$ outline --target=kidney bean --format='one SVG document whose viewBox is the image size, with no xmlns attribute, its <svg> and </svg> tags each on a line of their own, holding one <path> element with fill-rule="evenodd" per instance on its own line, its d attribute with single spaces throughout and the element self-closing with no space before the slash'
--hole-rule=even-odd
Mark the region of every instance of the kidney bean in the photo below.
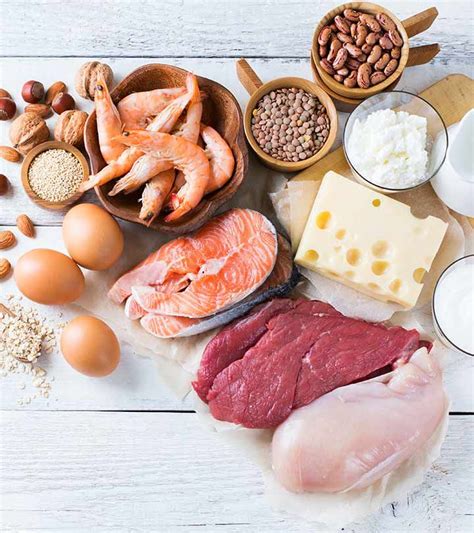
<svg viewBox="0 0 474 533">
<path fill-rule="evenodd" d="M 345 9 L 343 12 L 344 17 L 349 20 L 353 22 L 357 22 L 358 21 L 361 14 L 361 13 L 355 10 L 351 9 Z"/>
<path fill-rule="evenodd" d="M 380 58 L 382 55 L 382 48 L 378 45 L 374 45 L 367 59 L 367 62 L 371 64 L 375 64 Z"/>
<path fill-rule="evenodd" d="M 334 69 L 330 62 L 326 59 L 322 59 L 320 62 L 321 67 L 330 75 L 333 76 L 335 73 Z"/>
<path fill-rule="evenodd" d="M 364 25 L 360 23 L 358 25 L 357 23 L 356 33 L 356 37 L 355 44 L 359 47 L 363 46 L 362 45 L 365 41 L 368 34 L 368 31 L 365 25 Z"/>
<path fill-rule="evenodd" d="M 322 58 L 326 57 L 328 53 L 328 50 L 326 45 L 321 45 L 323 46 L 319 46 L 319 56 Z"/>
<path fill-rule="evenodd" d="M 344 80 L 344 85 L 349 88 L 353 88 L 356 87 L 357 83 L 357 71 L 353 70 Z"/>
<path fill-rule="evenodd" d="M 401 47 L 403 44 L 403 40 L 397 30 L 391 30 L 387 33 L 394 46 Z"/>
<path fill-rule="evenodd" d="M 345 48 L 341 48 L 337 53 L 336 58 L 333 63 L 333 67 L 336 71 L 342 68 L 344 65 L 346 61 L 348 56 L 348 52 Z"/>
<path fill-rule="evenodd" d="M 396 30 L 396 26 L 394 22 L 389 16 L 384 13 L 379 13 L 376 15 L 376 19 L 379 23 L 382 28 L 386 31 L 391 31 Z"/>
<path fill-rule="evenodd" d="M 380 59 L 374 64 L 375 70 L 383 71 L 390 60 L 390 56 L 388 53 L 384 53 Z"/>
<path fill-rule="evenodd" d="M 370 81 L 372 85 L 376 85 L 380 83 L 386 79 L 386 77 L 384 73 L 379 71 L 372 73 L 370 77 Z"/>
<path fill-rule="evenodd" d="M 384 34 L 379 40 L 379 43 L 382 48 L 386 50 L 391 50 L 393 47 L 394 46 L 392 40 L 390 39 L 388 34 Z"/>
<path fill-rule="evenodd" d="M 395 59 L 391 59 L 388 63 L 383 72 L 388 77 L 392 75 L 395 71 L 396 70 L 398 65 L 398 61 Z"/>
<path fill-rule="evenodd" d="M 346 66 L 351 70 L 357 70 L 361 64 L 359 61 L 353 58 L 348 58 L 346 62 Z"/>
<path fill-rule="evenodd" d="M 341 32 L 338 32 L 337 34 L 337 38 L 343 43 L 352 43 L 352 38 L 349 36 L 351 35 L 347 35 Z"/>
<path fill-rule="evenodd" d="M 344 67 L 338 70 L 337 69 L 337 74 L 342 75 L 340 76 L 346 77 L 349 73 L 349 69 L 346 67 Z"/>
<path fill-rule="evenodd" d="M 335 74 L 334 77 L 334 79 L 340 83 L 342 83 L 344 81 L 344 77 L 338 74 Z"/>
<path fill-rule="evenodd" d="M 359 18 L 360 22 L 361 22 L 367 26 L 372 32 L 378 32 L 382 29 L 380 25 L 377 21 L 372 15 L 364 13 Z"/>
<path fill-rule="evenodd" d="M 357 83 L 359 87 L 364 89 L 369 87 L 370 86 L 370 82 L 371 66 L 367 63 L 362 63 L 357 72 Z"/>
<path fill-rule="evenodd" d="M 369 55 L 371 53 L 373 46 L 370 45 L 366 43 L 364 43 L 361 48 L 362 52 L 365 54 Z"/>
<path fill-rule="evenodd" d="M 350 34 L 350 26 L 348 22 L 342 17 L 341 16 L 337 16 L 334 18 L 334 22 L 336 26 L 339 31 L 345 34 Z"/>
<path fill-rule="evenodd" d="M 328 43 L 332 33 L 331 27 L 325 26 L 320 32 L 318 38 L 318 44 L 323 46 L 327 44 Z"/>
<path fill-rule="evenodd" d="M 334 39 L 331 43 L 329 52 L 327 56 L 328 61 L 332 63 L 336 57 L 338 51 L 342 48 L 342 44 L 338 39 Z"/>
<path fill-rule="evenodd" d="M 401 49 L 398 47 L 394 47 L 391 51 L 390 53 L 391 57 L 395 59 L 399 59 L 401 55 Z"/>
</svg>

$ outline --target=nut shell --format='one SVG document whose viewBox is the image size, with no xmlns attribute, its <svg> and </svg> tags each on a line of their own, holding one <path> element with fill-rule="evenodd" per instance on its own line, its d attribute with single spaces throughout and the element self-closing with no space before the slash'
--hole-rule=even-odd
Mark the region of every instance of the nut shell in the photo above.
<svg viewBox="0 0 474 533">
<path fill-rule="evenodd" d="M 113 73 L 111 68 L 109 65 L 96 61 L 92 61 L 82 65 L 76 75 L 75 82 L 75 87 L 78 94 L 82 97 L 90 100 L 94 100 L 95 87 L 99 77 L 103 78 L 109 88 L 113 81 Z"/>
<path fill-rule="evenodd" d="M 0 258 L 0 279 L 3 279 L 7 277 L 11 271 L 11 265 L 9 261 L 8 260 L 4 258 Z"/>
<path fill-rule="evenodd" d="M 12 99 L 11 94 L 7 91 L 4 89 L 0 88 L 0 97 L 6 97 Z"/>
<path fill-rule="evenodd" d="M 69 94 L 64 92 L 59 92 L 54 98 L 52 102 L 52 107 L 54 111 L 58 114 L 60 114 L 68 110 L 73 110 L 75 107 L 75 101 L 73 97 Z"/>
<path fill-rule="evenodd" d="M 87 113 L 83 111 L 73 110 L 69 110 L 60 115 L 55 126 L 54 135 L 55 140 L 68 143 L 77 146 L 83 146 L 83 137 L 85 124 L 88 117 Z"/>
<path fill-rule="evenodd" d="M 42 83 L 34 80 L 31 80 L 26 82 L 23 86 L 22 91 L 22 97 L 25 102 L 32 103 L 36 103 L 40 102 L 43 98 L 45 93 L 44 87 Z"/>
<path fill-rule="evenodd" d="M 45 104 L 50 105 L 51 105 L 53 100 L 56 95 L 62 92 L 67 92 L 67 87 L 62 81 L 58 81 L 54 83 L 48 88 L 48 89 L 46 93 L 45 100 Z"/>
<path fill-rule="evenodd" d="M 10 130 L 10 139 L 15 148 L 24 155 L 25 155 L 33 148 L 39 144 L 48 140 L 49 138 L 49 130 L 43 118 L 37 114 L 33 113 L 24 113 L 17 118 L 12 124 Z"/>
<path fill-rule="evenodd" d="M 17 243 L 16 238 L 14 234 L 9 230 L 4 230 L 6 231 L 0 231 L 0 249 L 2 250 L 7 249 L 12 247 Z"/>
<path fill-rule="evenodd" d="M 1 174 L 0 175 L 0 196 L 1 196 L 7 193 L 9 188 L 9 181 L 7 177 L 5 175 Z"/>
<path fill-rule="evenodd" d="M 26 106 L 25 107 L 25 113 L 33 113 L 37 114 L 41 117 L 43 118 L 47 118 L 51 116 L 52 115 L 52 111 L 50 106 L 45 104 L 37 103 L 39 104 L 30 104 Z"/>
<path fill-rule="evenodd" d="M 9 120 L 13 118 L 16 112 L 16 104 L 11 98 L 7 97 L 0 97 L 0 120 L 2 121 Z"/>
</svg>

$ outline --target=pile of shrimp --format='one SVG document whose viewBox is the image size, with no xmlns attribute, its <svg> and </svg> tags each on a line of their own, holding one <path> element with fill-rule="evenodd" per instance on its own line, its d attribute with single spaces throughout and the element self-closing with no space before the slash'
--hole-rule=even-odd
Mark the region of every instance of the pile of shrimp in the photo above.
<svg viewBox="0 0 474 533">
<path fill-rule="evenodd" d="M 95 89 L 95 103 L 99 144 L 102 155 L 107 164 L 100 172 L 91 176 L 82 186 L 83 192 L 119 178 L 108 195 L 128 194 L 144 186 L 141 199 L 140 218 L 148 225 L 163 211 L 167 213 L 164 221 L 171 222 L 178 219 L 196 207 L 204 196 L 222 187 L 232 177 L 235 161 L 230 147 L 217 131 L 201 122 L 203 107 L 201 94 L 196 77 L 188 72 L 185 87 L 168 88 L 130 94 L 115 106 L 103 79 L 99 79 Z"/>
</svg>

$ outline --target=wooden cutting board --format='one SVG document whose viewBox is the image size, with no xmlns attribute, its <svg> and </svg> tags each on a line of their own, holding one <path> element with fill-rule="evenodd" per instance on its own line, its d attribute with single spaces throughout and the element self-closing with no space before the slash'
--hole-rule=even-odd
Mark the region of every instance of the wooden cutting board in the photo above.
<svg viewBox="0 0 474 533">
<path fill-rule="evenodd" d="M 463 74 L 451 74 L 439 81 L 419 94 L 436 108 L 440 114 L 447 127 L 455 123 L 460 121 L 467 112 L 474 107 L 474 80 Z M 342 146 L 341 146 L 313 165 L 295 176 L 293 180 L 320 180 L 330 169 L 343 175 L 350 171 L 350 168 L 346 160 Z M 474 218 L 470 218 L 470 222 L 474 227 Z"/>
</svg>

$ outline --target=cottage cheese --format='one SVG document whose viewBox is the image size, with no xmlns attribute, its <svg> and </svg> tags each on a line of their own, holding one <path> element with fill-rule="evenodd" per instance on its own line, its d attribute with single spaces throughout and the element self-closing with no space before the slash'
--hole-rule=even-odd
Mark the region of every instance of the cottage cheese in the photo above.
<svg viewBox="0 0 474 533">
<path fill-rule="evenodd" d="M 426 178 L 428 161 L 427 142 L 427 118 L 401 111 L 397 112 L 389 109 L 372 112 L 365 120 L 356 119 L 347 146 L 348 155 L 352 165 L 360 175 L 375 185 L 395 189 L 403 189 L 415 186 L 423 182 Z"/>
</svg>

